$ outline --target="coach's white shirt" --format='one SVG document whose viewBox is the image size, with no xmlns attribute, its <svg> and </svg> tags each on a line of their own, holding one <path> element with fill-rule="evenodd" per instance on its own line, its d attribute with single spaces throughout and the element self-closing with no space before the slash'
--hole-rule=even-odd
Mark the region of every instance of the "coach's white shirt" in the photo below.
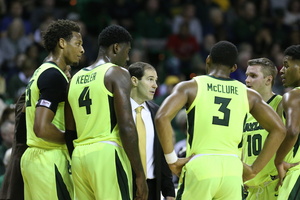
<svg viewBox="0 0 300 200">
<path fill-rule="evenodd" d="M 132 112 L 134 120 L 135 122 L 136 118 L 136 113 L 135 109 L 140 106 L 142 106 L 145 108 L 141 110 L 141 115 L 145 125 L 146 133 L 146 150 L 147 170 L 147 179 L 153 179 L 155 178 L 154 171 L 154 128 L 153 121 L 151 117 L 151 113 L 145 102 L 144 103 L 140 105 L 135 102 L 131 97 L 130 100 L 132 108 Z"/>
</svg>

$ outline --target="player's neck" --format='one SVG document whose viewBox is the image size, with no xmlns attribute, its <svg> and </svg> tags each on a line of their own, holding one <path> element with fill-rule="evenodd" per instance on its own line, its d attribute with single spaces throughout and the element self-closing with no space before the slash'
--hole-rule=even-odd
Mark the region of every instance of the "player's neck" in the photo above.
<svg viewBox="0 0 300 200">
<path fill-rule="evenodd" d="M 265 102 L 269 102 L 267 101 L 274 95 L 276 94 L 270 90 L 267 91 L 265 91 L 260 93 L 262 97 Z"/>
<path fill-rule="evenodd" d="M 58 68 L 59 67 L 62 71 L 65 71 L 67 67 L 67 65 L 65 61 L 66 60 L 61 59 L 63 58 L 59 56 L 52 53 L 50 53 L 45 59 L 44 61 L 47 62 L 52 62 L 56 64 Z"/>
<path fill-rule="evenodd" d="M 216 68 L 215 66 L 210 68 L 208 72 L 208 75 L 218 78 L 230 78 L 230 72 L 231 74 L 230 68 L 229 68 L 226 66 L 218 65 Z"/>
</svg>

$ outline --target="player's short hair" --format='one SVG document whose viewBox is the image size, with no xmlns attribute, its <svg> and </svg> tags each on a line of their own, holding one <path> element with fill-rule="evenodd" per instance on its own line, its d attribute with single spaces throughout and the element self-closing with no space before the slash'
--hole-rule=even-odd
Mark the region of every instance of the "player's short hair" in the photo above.
<svg viewBox="0 0 300 200">
<path fill-rule="evenodd" d="M 124 28 L 122 26 L 116 25 L 110 25 L 102 30 L 98 37 L 98 45 L 104 47 L 108 47 L 113 44 L 118 43 L 123 43 L 132 42 L 132 37 L 130 33 Z"/>
<path fill-rule="evenodd" d="M 221 41 L 217 43 L 211 48 L 210 55 L 210 57 L 212 61 L 213 64 L 226 65 L 224 66 L 233 67 L 236 63 L 238 55 L 238 51 L 236 46 L 232 43 L 227 41 Z"/>
<path fill-rule="evenodd" d="M 293 60 L 300 60 L 300 45 L 293 45 L 289 46 L 284 52 L 285 57 L 286 56 L 290 56 L 292 59 Z"/>
<path fill-rule="evenodd" d="M 278 73 L 278 69 L 277 68 L 273 62 L 267 58 L 255 58 L 257 59 L 252 59 L 247 62 L 248 64 L 248 66 L 252 66 L 257 65 L 261 66 L 261 70 L 264 76 L 264 77 L 272 75 L 272 85 L 274 85 L 276 77 Z"/>
<path fill-rule="evenodd" d="M 145 70 L 147 69 L 151 69 L 155 70 L 155 68 L 151 65 L 147 63 L 143 62 L 136 62 L 132 64 L 128 67 L 128 70 L 131 76 L 135 76 L 137 79 L 141 80 L 141 79 L 144 75 Z"/>
<path fill-rule="evenodd" d="M 61 19 L 56 21 L 51 22 L 47 29 L 46 30 L 43 34 L 43 44 L 45 49 L 50 52 L 54 50 L 60 38 L 62 38 L 66 40 L 66 41 L 70 41 L 73 35 L 72 32 L 80 32 L 80 27 L 76 22 L 69 20 L 65 20 Z"/>
</svg>

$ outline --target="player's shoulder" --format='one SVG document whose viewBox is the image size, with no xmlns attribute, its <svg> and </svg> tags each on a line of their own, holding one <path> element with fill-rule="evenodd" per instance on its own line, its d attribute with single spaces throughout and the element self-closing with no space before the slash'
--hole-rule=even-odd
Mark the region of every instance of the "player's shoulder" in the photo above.
<svg viewBox="0 0 300 200">
<path fill-rule="evenodd" d="M 290 96 L 288 95 L 296 96 L 300 96 L 300 87 L 295 87 L 297 88 L 294 88 L 284 94 L 283 96 Z"/>
<path fill-rule="evenodd" d="M 258 92 L 251 88 L 246 88 L 246 89 L 248 96 L 248 97 L 261 98 L 261 96 Z"/>
<path fill-rule="evenodd" d="M 298 87 L 296 88 L 295 88 L 285 93 L 282 98 L 283 102 L 287 101 L 296 100 L 300 101 L 300 88 Z"/>
<path fill-rule="evenodd" d="M 113 65 L 107 70 L 106 75 L 107 76 L 113 76 L 110 78 L 116 78 L 116 79 L 124 77 L 128 77 L 130 76 L 128 70 L 122 67 L 115 65 Z"/>
<path fill-rule="evenodd" d="M 264 102 L 261 95 L 256 91 L 250 88 L 246 88 L 248 101 L 251 109 L 253 105 L 260 104 Z"/>
<path fill-rule="evenodd" d="M 197 81 L 195 79 L 191 79 L 191 80 L 182 81 L 177 84 L 176 85 L 174 88 L 179 89 L 185 90 L 188 89 L 196 89 L 198 86 Z"/>
<path fill-rule="evenodd" d="M 64 76 L 57 68 L 52 67 L 47 69 L 40 74 L 38 78 L 38 82 L 39 84 L 44 83 L 51 83 L 56 84 L 54 83 L 59 83 L 61 84 L 67 82 L 66 78 Z"/>
</svg>

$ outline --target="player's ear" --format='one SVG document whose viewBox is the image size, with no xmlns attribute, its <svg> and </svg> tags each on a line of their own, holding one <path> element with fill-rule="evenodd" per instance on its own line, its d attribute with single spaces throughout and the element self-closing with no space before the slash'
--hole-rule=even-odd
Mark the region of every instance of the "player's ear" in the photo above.
<svg viewBox="0 0 300 200">
<path fill-rule="evenodd" d="M 206 64 L 209 65 L 210 65 L 211 62 L 211 58 L 209 54 L 206 59 Z"/>
<path fill-rule="evenodd" d="M 270 75 L 266 77 L 266 85 L 268 85 L 272 84 L 273 79 L 274 78 Z"/>
<path fill-rule="evenodd" d="M 64 49 L 67 43 L 65 39 L 61 38 L 60 38 L 57 44 L 58 45 L 60 49 Z"/>
<path fill-rule="evenodd" d="M 206 73 L 208 74 L 209 73 L 209 69 L 211 64 L 211 58 L 209 54 L 206 59 Z"/>
<path fill-rule="evenodd" d="M 115 43 L 114 45 L 113 43 L 112 51 L 113 49 L 113 53 L 115 56 L 118 52 L 120 48 L 120 44 L 119 43 Z"/>
<path fill-rule="evenodd" d="M 234 64 L 231 69 L 231 73 L 234 73 L 232 72 L 236 71 L 237 67 L 237 66 L 238 65 Z"/>
</svg>

